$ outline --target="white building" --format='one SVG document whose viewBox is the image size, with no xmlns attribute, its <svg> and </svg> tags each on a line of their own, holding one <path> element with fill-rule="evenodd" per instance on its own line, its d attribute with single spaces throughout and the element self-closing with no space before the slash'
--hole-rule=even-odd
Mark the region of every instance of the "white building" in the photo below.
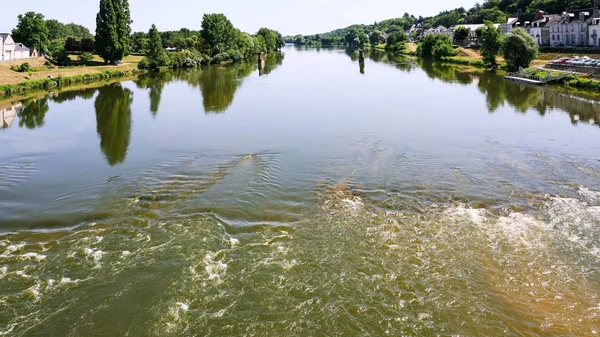
<svg viewBox="0 0 600 337">
<path fill-rule="evenodd" d="M 5 129 L 10 127 L 14 120 L 17 115 L 22 108 L 22 104 L 21 103 L 18 103 L 14 104 L 4 108 L 0 108 L 0 129 Z"/>
<path fill-rule="evenodd" d="M 19 59 L 23 59 L 37 56 L 37 52 L 35 49 L 31 49 L 27 47 L 21 43 L 16 43 L 13 39 L 10 34 L 6 33 L 0 33 L 0 61 L 5 61 Z"/>
<path fill-rule="evenodd" d="M 592 18 L 589 25 L 588 26 L 588 45 L 591 46 L 596 47 L 600 47 L 600 17 L 595 17 L 597 18 Z"/>
</svg>

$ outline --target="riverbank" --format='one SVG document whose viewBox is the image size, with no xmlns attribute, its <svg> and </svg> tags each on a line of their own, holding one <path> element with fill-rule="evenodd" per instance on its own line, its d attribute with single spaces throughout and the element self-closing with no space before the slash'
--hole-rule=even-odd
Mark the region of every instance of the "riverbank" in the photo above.
<svg viewBox="0 0 600 337">
<path fill-rule="evenodd" d="M 142 59 L 138 56 L 129 56 L 124 59 L 122 64 L 118 65 L 104 65 L 99 62 L 93 62 L 91 66 L 69 66 L 65 67 L 51 66 L 47 66 L 45 58 L 36 58 L 17 60 L 6 62 L 0 62 L 0 97 L 15 95 L 37 90 L 42 90 L 79 84 L 99 81 L 136 75 L 139 71 L 136 64 Z M 18 72 L 11 69 L 11 67 L 21 65 L 24 63 L 29 63 L 31 71 L 27 72 Z"/>
</svg>

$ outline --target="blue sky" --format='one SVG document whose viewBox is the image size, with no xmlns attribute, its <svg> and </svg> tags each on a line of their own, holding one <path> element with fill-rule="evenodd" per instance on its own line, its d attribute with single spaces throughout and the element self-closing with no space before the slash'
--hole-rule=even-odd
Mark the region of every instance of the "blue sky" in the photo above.
<svg viewBox="0 0 600 337">
<path fill-rule="evenodd" d="M 132 30 L 137 31 L 147 31 L 153 22 L 161 30 L 174 30 L 184 27 L 192 29 L 200 29 L 202 15 L 206 13 L 225 13 L 235 26 L 247 32 L 254 33 L 261 27 L 268 27 L 278 30 L 284 35 L 301 33 L 306 34 L 320 33 L 357 23 L 370 23 L 393 17 L 400 17 L 406 12 L 411 14 L 427 16 L 436 14 L 442 10 L 463 6 L 468 8 L 475 4 L 475 0 L 440 0 L 418 1 L 382 0 L 203 0 L 171 0 L 167 1 L 149 0 L 129 0 L 133 19 Z M 37 0 L 19 1 L 17 0 L 2 8 L 2 19 L 0 23 L 0 31 L 5 32 L 10 31 L 17 23 L 17 15 L 31 10 L 44 14 L 47 19 L 52 18 L 66 23 L 73 22 L 86 26 L 93 32 L 95 28 L 95 16 L 98 10 L 99 0 L 71 0 L 59 1 Z"/>
</svg>

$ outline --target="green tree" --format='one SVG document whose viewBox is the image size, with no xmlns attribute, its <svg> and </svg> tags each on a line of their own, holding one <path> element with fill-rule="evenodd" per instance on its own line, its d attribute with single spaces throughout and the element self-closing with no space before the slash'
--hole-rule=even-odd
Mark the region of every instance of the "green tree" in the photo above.
<svg viewBox="0 0 600 337">
<path fill-rule="evenodd" d="M 15 41 L 22 43 L 29 47 L 39 48 L 40 52 L 46 51 L 49 42 L 48 38 L 49 32 L 42 14 L 30 11 L 22 15 L 18 15 L 18 23 L 16 28 L 12 30 L 12 34 Z"/>
<path fill-rule="evenodd" d="M 93 56 L 91 53 L 87 52 L 83 53 L 78 56 L 79 63 L 80 62 L 85 65 L 90 62 L 93 58 Z"/>
<path fill-rule="evenodd" d="M 224 14 L 205 14 L 201 23 L 202 28 L 201 35 L 205 42 L 205 45 L 207 50 L 211 56 L 215 56 L 226 51 L 235 44 L 236 40 L 241 34 L 227 18 Z"/>
<path fill-rule="evenodd" d="M 502 37 L 501 32 L 499 28 L 495 28 L 490 21 L 486 22 L 486 27 L 482 29 L 479 40 L 480 48 L 480 52 L 482 56 L 485 63 L 495 67 L 497 63 L 496 62 L 496 58 L 502 46 Z"/>
<path fill-rule="evenodd" d="M 123 88 L 120 83 L 110 85 L 98 88 L 98 95 L 95 101 L 95 108 L 97 124 L 97 131 L 100 138 L 100 146 L 109 165 L 113 166 L 118 164 L 124 162 L 129 147 L 131 131 L 131 106 L 133 99 L 133 94 L 129 89 Z"/>
<path fill-rule="evenodd" d="M 445 35 L 437 34 L 433 34 L 425 37 L 419 45 L 417 49 L 417 53 L 420 57 L 425 58 L 433 58 L 437 60 L 441 59 L 442 57 L 446 57 L 455 55 L 456 53 L 453 48 L 452 43 L 449 37 Z"/>
<path fill-rule="evenodd" d="M 512 29 L 511 33 L 510 33 L 505 36 L 501 49 L 504 57 L 510 70 L 515 70 L 522 66 L 524 68 L 528 67 L 538 54 L 538 47 L 536 41 L 522 28 Z"/>
<path fill-rule="evenodd" d="M 167 65 L 167 57 L 163 48 L 161 37 L 154 23 L 148 33 L 149 39 L 148 49 L 147 56 L 149 63 L 150 69 L 157 69 Z"/>
<path fill-rule="evenodd" d="M 277 34 L 273 30 L 266 28 L 261 28 L 257 33 L 256 35 L 264 37 L 265 45 L 267 49 L 266 51 L 274 51 L 278 49 L 277 42 Z"/>
<path fill-rule="evenodd" d="M 454 40 L 457 41 L 465 41 L 469 36 L 469 34 L 470 30 L 463 26 L 458 26 L 454 31 Z"/>
<path fill-rule="evenodd" d="M 136 53 L 145 54 L 143 55 L 147 54 L 147 51 L 149 43 L 149 38 L 146 32 L 136 32 L 131 35 L 131 50 Z"/>
<path fill-rule="evenodd" d="M 385 43 L 387 39 L 386 38 L 385 34 L 383 32 L 376 30 L 374 30 L 369 36 L 369 40 L 372 45 L 376 45 L 378 44 Z"/>
<path fill-rule="evenodd" d="M 305 44 L 305 40 L 304 36 L 300 35 L 297 35 L 294 39 L 294 44 L 297 45 L 303 45 Z"/>
<path fill-rule="evenodd" d="M 128 0 L 100 0 L 100 6 L 96 21 L 96 48 L 99 55 L 108 63 L 115 64 L 128 54 L 129 50 L 129 36 L 131 32 L 130 26 L 131 22 Z"/>
<path fill-rule="evenodd" d="M 400 32 L 393 33 L 387 38 L 386 50 L 397 53 L 404 51 L 406 47 L 406 43 L 408 39 L 407 34 L 402 31 Z"/>
</svg>

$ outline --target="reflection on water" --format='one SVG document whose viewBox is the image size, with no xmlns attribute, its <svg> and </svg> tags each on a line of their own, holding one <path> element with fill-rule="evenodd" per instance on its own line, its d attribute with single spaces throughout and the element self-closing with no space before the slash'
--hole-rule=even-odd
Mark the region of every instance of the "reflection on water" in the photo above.
<svg viewBox="0 0 600 337">
<path fill-rule="evenodd" d="M 366 57 L 376 62 L 380 62 L 396 64 L 398 69 L 406 71 L 418 67 L 425 71 L 428 77 L 448 83 L 454 83 L 464 85 L 469 85 L 475 82 L 480 91 L 485 95 L 489 112 L 496 112 L 500 106 L 507 104 L 523 114 L 533 109 L 543 116 L 550 110 L 558 109 L 568 112 L 573 124 L 584 123 L 594 124 L 600 126 L 600 101 L 597 96 L 590 94 L 576 93 L 569 93 L 566 89 L 552 86 L 531 86 L 504 80 L 501 76 L 491 72 L 477 71 L 465 71 L 454 65 L 422 60 L 414 61 L 382 51 L 373 49 L 366 51 Z M 353 61 L 358 59 L 358 49 L 346 49 L 346 53 Z"/>
<path fill-rule="evenodd" d="M 133 99 L 133 92 L 125 88 L 119 83 L 115 83 L 98 89 L 98 95 L 94 103 L 97 123 L 97 132 L 100 138 L 100 146 L 109 165 L 114 166 L 124 161 L 128 151 L 130 140 L 132 119 L 131 121 L 131 106 Z"/>
<path fill-rule="evenodd" d="M 19 113 L 19 126 L 24 127 L 28 129 L 34 129 L 42 127 L 44 123 L 45 116 L 49 109 L 48 103 L 49 97 L 39 99 L 27 100 L 23 102 L 23 108 Z"/>
<path fill-rule="evenodd" d="M 8 104 L 0 109 L 0 129 L 4 130 L 10 128 L 15 118 L 23 106 L 21 102 L 12 103 Z"/>
</svg>

